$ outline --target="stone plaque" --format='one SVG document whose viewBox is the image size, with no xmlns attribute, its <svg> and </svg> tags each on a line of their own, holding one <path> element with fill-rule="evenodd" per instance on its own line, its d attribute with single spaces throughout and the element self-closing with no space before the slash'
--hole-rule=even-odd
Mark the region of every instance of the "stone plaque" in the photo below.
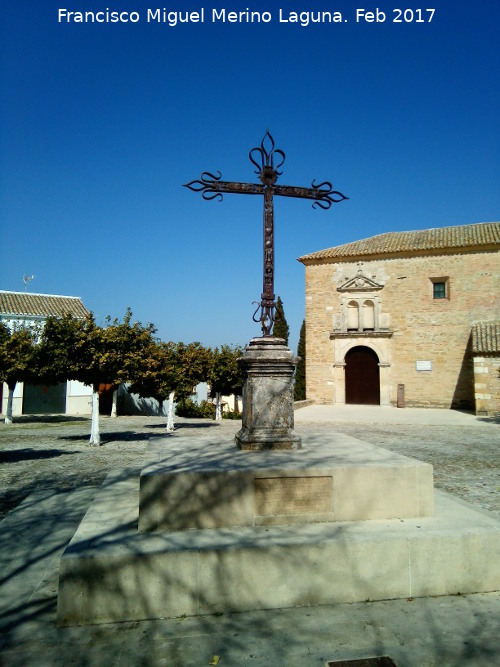
<svg viewBox="0 0 500 667">
<path fill-rule="evenodd" d="M 258 478 L 254 479 L 255 503 L 255 516 L 263 516 L 332 513 L 332 503 L 333 485 L 331 476 L 307 476 L 305 477 L 292 477 Z"/>
</svg>

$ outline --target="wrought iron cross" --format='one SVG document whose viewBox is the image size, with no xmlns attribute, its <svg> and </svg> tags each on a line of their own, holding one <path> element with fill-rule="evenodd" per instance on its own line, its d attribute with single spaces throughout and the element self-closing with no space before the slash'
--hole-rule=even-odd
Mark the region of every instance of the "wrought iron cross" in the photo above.
<svg viewBox="0 0 500 667">
<path fill-rule="evenodd" d="M 263 238 L 263 289 L 260 302 L 253 302 L 258 304 L 253 316 L 255 322 L 260 322 L 264 337 L 271 336 L 274 322 L 275 301 L 274 286 L 274 219 L 273 196 L 277 195 L 314 200 L 313 206 L 328 210 L 333 203 L 338 203 L 348 198 L 341 193 L 332 189 L 332 183 L 325 181 L 317 185 L 313 180 L 310 188 L 306 188 L 283 185 L 276 185 L 277 178 L 282 174 L 281 168 L 285 160 L 284 152 L 275 148 L 275 142 L 267 130 L 259 147 L 254 147 L 249 153 L 250 160 L 256 168 L 255 172 L 259 177 L 261 184 L 221 181 L 221 171 L 215 175 L 209 172 L 203 172 L 200 179 L 189 182 L 183 186 L 195 192 L 201 192 L 204 199 L 209 200 L 217 198 L 221 201 L 224 193 L 234 193 L 254 195 L 264 195 Z"/>
</svg>

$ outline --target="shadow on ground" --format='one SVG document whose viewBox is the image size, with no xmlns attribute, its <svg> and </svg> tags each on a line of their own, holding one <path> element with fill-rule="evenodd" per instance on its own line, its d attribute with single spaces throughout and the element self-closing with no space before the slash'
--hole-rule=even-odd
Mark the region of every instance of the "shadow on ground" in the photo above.
<svg viewBox="0 0 500 667">
<path fill-rule="evenodd" d="M 165 432 L 152 434 L 130 431 L 115 431 L 113 432 L 101 432 L 101 446 L 118 441 L 134 441 L 139 442 L 146 441 L 157 438 L 163 438 L 169 435 Z M 66 435 L 58 436 L 58 439 L 70 442 L 88 442 L 89 438 L 89 434 L 84 434 Z"/>
<path fill-rule="evenodd" d="M 497 414 L 499 415 L 488 417 L 478 417 L 477 420 L 478 421 L 486 423 L 495 424 L 500 424 L 500 414 Z"/>
<path fill-rule="evenodd" d="M 16 463 L 22 461 L 48 459 L 75 454 L 73 451 L 51 450 L 36 450 L 38 449 L 24 448 L 26 449 L 4 450 L 0 450 L 0 463 Z"/>
<path fill-rule="evenodd" d="M 50 667 L 109 665 L 184 667 L 211 663 L 213 656 L 219 656 L 221 665 L 251 664 L 257 667 L 296 667 L 307 665 L 321 667 L 328 660 L 357 659 L 378 655 L 390 655 L 398 666 L 417 667 L 424 665 L 483 665 L 496 664 L 495 606 L 486 595 L 479 600 L 465 596 L 455 598 L 451 609 L 450 598 L 389 601 L 211 614 L 154 620 L 158 610 L 150 609 L 144 595 L 144 577 L 154 574 L 159 598 L 167 599 L 172 593 L 190 598 L 197 592 L 189 584 L 179 582 L 178 571 L 161 568 L 153 552 L 122 577 L 128 558 L 135 556 L 133 545 L 123 548 L 119 560 L 102 561 L 88 572 L 88 586 L 99 588 L 109 611 L 134 587 L 137 595 L 136 600 L 150 620 L 56 628 L 55 623 L 58 569 L 54 567 L 91 501 L 94 489 L 79 489 L 71 493 L 50 491 L 31 496 L 3 528 L 0 584 L 4 592 L 0 606 L 0 663 L 9 667 L 40 665 L 40 655 Z M 236 601 L 247 593 L 261 565 L 257 552 L 250 543 L 242 569 L 254 569 L 254 577 L 228 577 L 225 550 L 215 555 L 212 565 L 215 586 L 226 591 Z M 280 547 L 268 553 L 267 566 L 275 570 L 277 583 L 302 588 L 293 575 L 305 556 L 283 560 Z M 121 535 L 137 527 L 126 520 L 119 529 L 109 529 L 98 536 L 98 541 L 121 543 Z M 158 540 L 172 542 L 187 538 L 177 533 L 157 534 Z M 217 489 L 217 493 L 238 494 L 238 488 L 225 486 Z M 363 576 L 363 572 L 349 572 L 355 582 Z M 304 565 L 314 569 L 315 563 L 311 560 Z M 73 550 L 85 546 L 73 543 Z M 123 471 L 124 480 L 132 473 Z M 202 597 L 202 604 L 211 601 Z M 321 586 L 321 575 L 316 578 Z"/>
<path fill-rule="evenodd" d="M 175 431 L 187 429 L 194 429 L 207 428 L 218 427 L 219 423 L 210 419 L 205 421 L 195 422 L 196 421 L 188 422 L 184 422 L 176 423 Z M 152 429 L 162 429 L 166 434 L 165 424 L 151 424 L 146 427 Z"/>
<path fill-rule="evenodd" d="M 43 424 L 49 424 L 53 425 L 73 423 L 85 423 L 90 422 L 90 417 L 81 416 L 59 415 L 20 415 L 13 418 L 14 425 Z"/>
</svg>

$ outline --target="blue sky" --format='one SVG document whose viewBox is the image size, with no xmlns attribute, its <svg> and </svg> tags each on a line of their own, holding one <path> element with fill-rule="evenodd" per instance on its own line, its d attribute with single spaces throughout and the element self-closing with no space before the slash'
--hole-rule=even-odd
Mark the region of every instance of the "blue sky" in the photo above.
<svg viewBox="0 0 500 667">
<path fill-rule="evenodd" d="M 429 2 L 370 0 L 258 1 L 170 0 L 157 4 L 143 0 L 18 0 L 0 9 L 0 289 L 23 291 L 22 274 L 36 275 L 29 291 L 80 296 L 101 323 L 107 315 L 121 317 L 129 305 L 138 320 L 155 323 L 163 340 L 198 340 L 207 345 L 244 344 L 261 331 L 252 321 L 253 301 L 259 300 L 262 287 L 262 198 L 225 195 L 223 202 L 209 201 L 181 186 L 206 171 L 221 170 L 223 180 L 256 180 L 248 155 L 268 128 L 287 157 L 279 183 L 309 187 L 312 180 L 329 180 L 350 199 L 326 211 L 313 209 L 308 201 L 275 198 L 276 263 L 275 288 L 283 300 L 294 349 L 304 314 L 304 267 L 295 259 L 303 254 L 381 233 L 498 220 L 500 200 L 500 3 L 496 0 L 433 0 Z M 137 11 L 139 23 L 58 23 L 59 8 L 71 11 Z M 212 8 L 271 12 L 271 23 L 237 24 L 211 22 Z M 205 11 L 205 22 L 176 25 L 146 23 L 147 8 L 174 11 Z M 302 25 L 279 22 L 279 8 L 285 17 L 292 11 L 341 11 L 343 23 Z M 395 8 L 424 9 L 435 6 L 433 21 L 395 23 Z M 386 13 L 386 22 L 356 22 L 356 8 L 376 9 Z"/>
</svg>

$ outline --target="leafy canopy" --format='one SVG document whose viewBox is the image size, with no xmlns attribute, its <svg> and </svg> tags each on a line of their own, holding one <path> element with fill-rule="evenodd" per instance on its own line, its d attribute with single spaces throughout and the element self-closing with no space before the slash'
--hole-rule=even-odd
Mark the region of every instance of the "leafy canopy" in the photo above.
<svg viewBox="0 0 500 667">
<path fill-rule="evenodd" d="M 208 379 L 211 363 L 211 356 L 210 351 L 197 342 L 186 344 L 181 342 L 175 343 L 171 341 L 153 344 L 149 349 L 148 360 L 142 367 L 141 372 L 137 374 L 129 389 L 131 393 L 138 393 L 142 398 L 151 397 L 161 402 L 167 399 L 173 391 L 178 401 L 186 400 L 192 393 L 197 384 Z"/>
<path fill-rule="evenodd" d="M 108 326 L 104 328 L 97 325 L 92 312 L 84 319 L 78 319 L 69 314 L 61 318 L 49 317 L 40 338 L 35 361 L 36 371 L 45 383 L 52 384 L 66 380 L 78 380 L 85 384 L 95 386 L 102 383 L 115 384 L 134 380 L 148 363 L 149 354 L 153 343 L 154 325 L 148 324 L 145 328 L 138 322 L 131 324 L 132 312 L 128 308 L 122 322 L 107 318 Z"/>
<path fill-rule="evenodd" d="M 306 399 L 306 323 L 304 319 L 300 331 L 298 346 L 297 351 L 297 356 L 299 357 L 295 373 L 294 398 L 297 401 Z"/>
<path fill-rule="evenodd" d="M 3 323 L 0 323 L 0 381 L 5 382 L 12 389 L 18 382 L 30 380 L 32 373 L 32 360 L 36 343 L 37 333 L 33 328 L 20 325 L 10 328 Z"/>
<path fill-rule="evenodd" d="M 243 383 L 243 375 L 242 368 L 238 361 L 243 352 L 240 346 L 235 347 L 223 345 L 219 348 L 215 348 L 212 352 L 212 361 L 208 380 L 211 386 L 210 394 L 213 398 L 218 393 L 228 396 L 232 394 L 241 395 Z"/>
<path fill-rule="evenodd" d="M 285 345 L 288 345 L 289 333 L 289 326 L 286 319 L 284 309 L 283 303 L 279 295 L 276 304 L 275 319 L 273 331 L 273 336 L 277 338 L 281 338 L 285 340 Z"/>
</svg>

